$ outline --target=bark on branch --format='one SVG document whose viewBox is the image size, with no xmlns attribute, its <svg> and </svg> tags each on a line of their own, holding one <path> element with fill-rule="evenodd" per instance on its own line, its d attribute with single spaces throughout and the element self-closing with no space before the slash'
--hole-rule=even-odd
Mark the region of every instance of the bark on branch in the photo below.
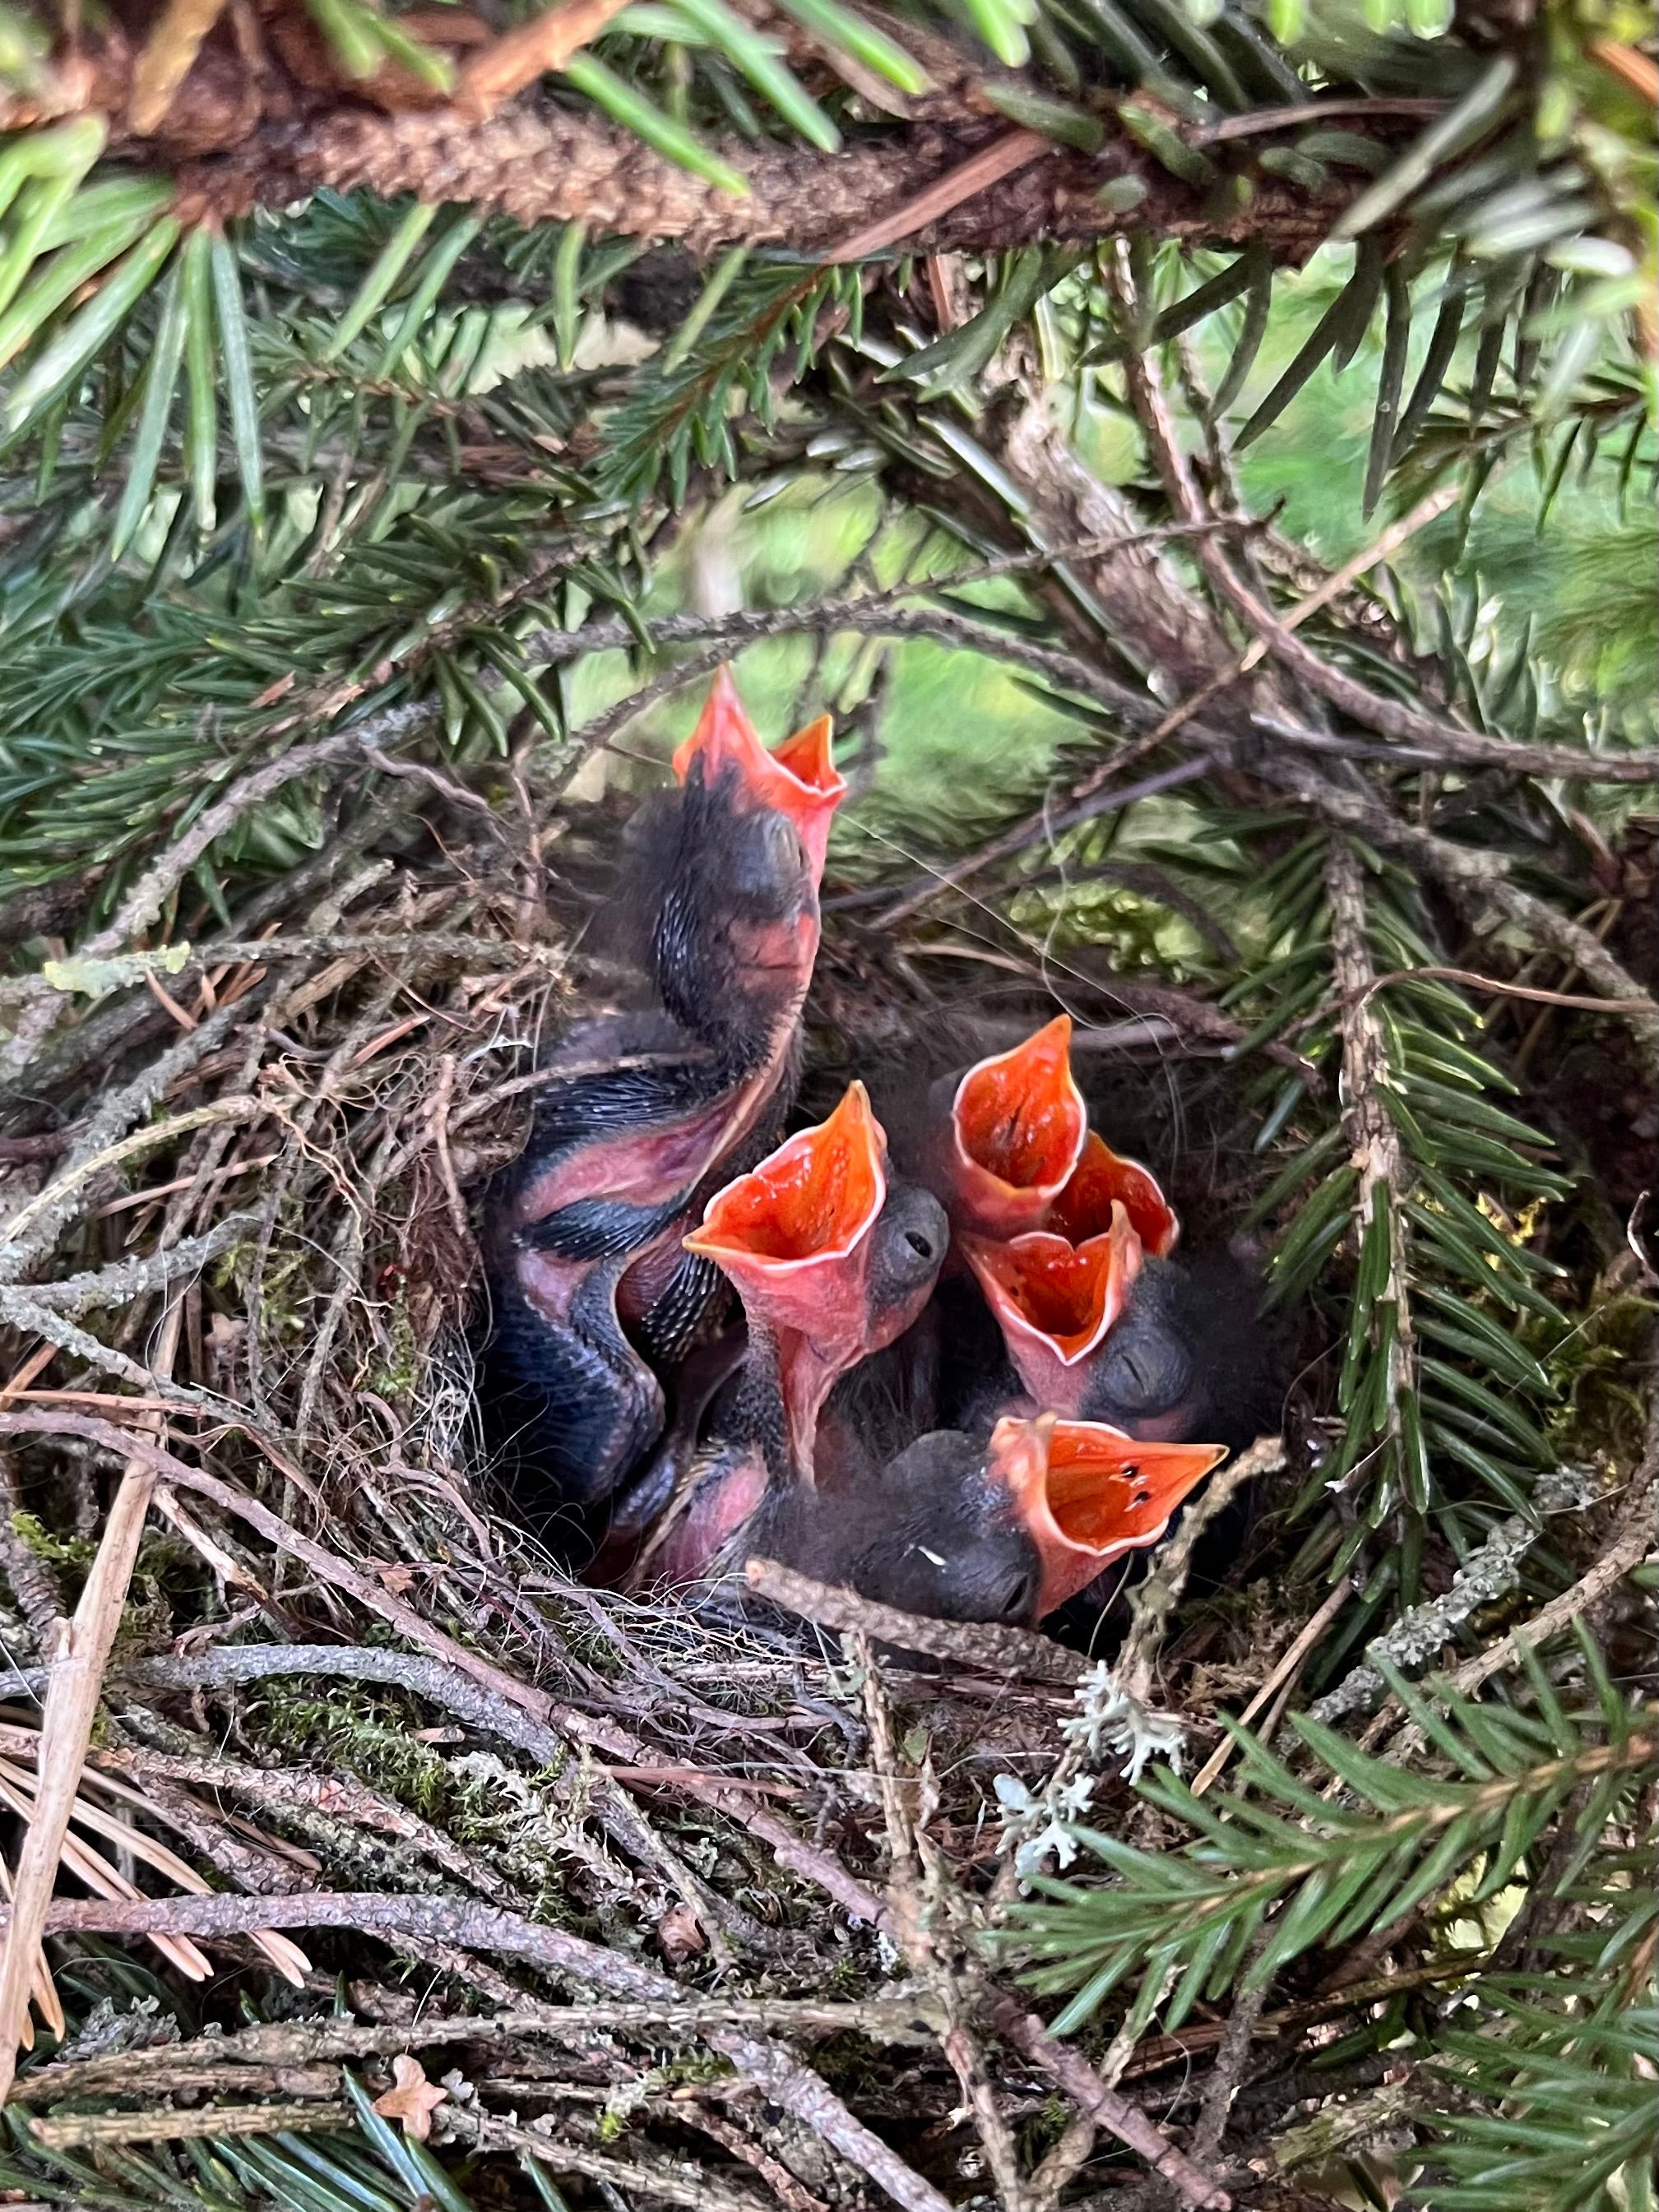
<svg viewBox="0 0 1659 2212">
<path fill-rule="evenodd" d="M 682 241 L 697 254 L 732 243 L 785 245 L 805 253 L 831 251 L 848 234 L 896 211 L 982 151 L 1006 125 L 917 126 L 854 143 L 833 155 L 791 148 L 721 148 L 723 156 L 744 174 L 750 190 L 739 198 L 670 162 L 591 115 L 532 97 L 480 125 L 452 108 L 387 116 L 347 106 L 291 124 L 264 126 L 234 152 L 191 164 L 179 173 L 182 211 L 225 216 L 294 200 L 321 186 L 461 203 L 528 223 L 582 218 L 592 230 Z M 959 204 L 908 241 L 925 251 L 1000 251 L 1043 240 L 1083 241 L 1135 228 L 1172 239 L 1239 243 L 1261 239 L 1280 260 L 1300 261 L 1319 244 L 1349 196 L 1346 188 L 1320 196 L 1292 191 L 1266 173 L 1223 215 L 1212 186 L 1192 186 L 1170 175 L 1125 134 L 1091 155 L 1059 149 Z M 1134 177 L 1145 191 L 1128 213 L 1102 200 L 1103 189 Z"/>
<path fill-rule="evenodd" d="M 783 245 L 811 257 L 897 218 L 1009 135 L 1008 125 L 961 85 L 906 122 L 896 118 L 830 155 L 800 146 L 725 143 L 720 153 L 748 182 L 740 196 L 679 167 L 596 114 L 537 90 L 483 118 L 466 98 L 438 106 L 412 86 L 409 104 L 374 105 L 384 88 L 361 92 L 329 81 L 324 53 L 289 45 L 256 77 L 220 32 L 214 33 L 150 130 L 131 129 L 137 58 L 117 33 L 24 98 L 0 96 L 0 129 L 96 112 L 107 122 L 111 154 L 177 176 L 179 214 L 195 222 L 290 204 L 322 187 L 465 204 L 526 223 L 582 219 L 592 231 L 682 241 L 696 254 L 728 244 Z M 1259 168 L 1255 143 L 1211 151 L 1210 164 L 1249 181 L 1230 193 L 1218 176 L 1184 182 L 1121 128 L 1094 154 L 1055 146 L 929 220 L 922 204 L 905 243 L 931 251 L 996 251 L 1045 240 L 1081 242 L 1134 228 L 1190 241 L 1263 242 L 1283 261 L 1304 259 L 1326 235 L 1355 188 L 1340 179 L 1314 193 Z"/>
</svg>

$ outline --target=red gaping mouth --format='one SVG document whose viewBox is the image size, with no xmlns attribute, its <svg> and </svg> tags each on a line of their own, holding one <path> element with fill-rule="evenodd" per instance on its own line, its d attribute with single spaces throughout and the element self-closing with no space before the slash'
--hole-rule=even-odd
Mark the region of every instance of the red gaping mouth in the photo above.
<svg viewBox="0 0 1659 2212">
<path fill-rule="evenodd" d="M 869 1279 L 872 1232 L 886 1198 L 885 1140 L 862 1085 L 855 1081 L 828 1121 L 786 1141 L 753 1170 L 732 1182 L 710 1201 L 699 1230 L 684 1241 L 688 1250 L 712 1258 L 739 1291 L 749 1319 L 751 1349 L 763 1330 L 774 1344 L 795 1474 L 810 1484 L 818 1413 L 834 1380 L 873 1348 Z"/>
<path fill-rule="evenodd" d="M 748 1300 L 752 1296 L 774 1325 L 814 1336 L 823 1333 L 827 1308 L 862 1284 L 856 1260 L 886 1196 L 884 1139 L 862 1085 L 854 1081 L 828 1121 L 787 1139 L 754 1170 L 726 1187 L 709 1202 L 699 1229 L 684 1241 L 687 1249 L 715 1260 Z"/>
<path fill-rule="evenodd" d="M 1063 1013 L 1012 1050 L 981 1060 L 960 1079 L 951 1108 L 952 1176 L 959 1212 L 968 1225 L 986 1234 L 1009 1237 L 1037 1228 L 1075 1170 L 1087 1134 L 1085 1106 L 1072 1075 L 1069 1060 L 1070 1019 Z"/>
<path fill-rule="evenodd" d="M 1038 1231 L 1004 1243 L 966 1235 L 961 1244 L 1002 1330 L 1010 1357 L 1038 1406 L 1058 1411 L 1075 1411 L 1086 1382 L 1085 1361 L 1120 1317 L 1143 1263 L 1143 1249 L 1121 1204 L 1114 1206 L 1109 1230 L 1074 1248 L 1061 1237 Z"/>
<path fill-rule="evenodd" d="M 1016 1513 L 1037 1549 L 1042 1566 L 1038 1616 L 1050 1613 L 1090 1583 L 1113 1559 L 1158 1541 L 1180 1502 L 1227 1455 L 1222 1445 L 1142 1443 L 1103 1424 L 1063 1420 L 1046 1413 L 1031 1421 L 1004 1418 L 993 1431 L 988 1455 L 990 1472 L 1008 1488 Z"/>
<path fill-rule="evenodd" d="M 793 823 L 810 858 L 815 883 L 821 875 L 831 818 L 848 787 L 831 758 L 831 724 L 829 716 L 819 717 L 772 751 L 766 750 L 743 707 L 728 668 L 716 673 L 696 731 L 672 757 L 673 774 L 684 784 L 696 759 L 702 761 L 704 778 L 712 783 L 726 769 L 733 769 L 753 804 L 781 811 Z"/>
<path fill-rule="evenodd" d="M 1110 1231 L 1115 1206 L 1121 1204 L 1146 1251 L 1157 1258 L 1167 1257 L 1181 1234 L 1179 1222 L 1152 1174 L 1137 1162 L 1115 1154 L 1098 1135 L 1091 1131 L 1068 1182 L 1053 1204 L 1045 1226 L 1075 1246 Z"/>
</svg>

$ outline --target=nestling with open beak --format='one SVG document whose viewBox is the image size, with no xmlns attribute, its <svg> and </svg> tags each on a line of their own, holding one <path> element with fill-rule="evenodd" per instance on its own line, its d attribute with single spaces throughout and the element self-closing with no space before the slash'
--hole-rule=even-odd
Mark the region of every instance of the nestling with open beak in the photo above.
<svg viewBox="0 0 1659 2212">
<path fill-rule="evenodd" d="M 999 1401 L 1004 1410 L 1051 1411 L 1070 1419 L 1106 1423 L 1144 1441 L 1180 1442 L 1210 1437 L 1246 1443 L 1261 1425 L 1261 1364 L 1251 1283 L 1238 1267 L 1215 1258 L 1190 1264 L 1173 1259 L 1181 1225 L 1156 1177 L 1141 1163 L 1117 1155 L 1096 1132 L 1086 1131 L 1062 1187 L 1049 1194 L 1038 1225 L 1013 1235 L 964 1228 L 958 1240 L 996 1322 L 1023 1394 L 977 1391 L 963 1411 L 970 1427 Z M 1021 1048 L 979 1066 L 998 1069 L 1002 1085 L 1060 1025 L 1052 1023 Z M 1051 1069 L 1041 1074 L 1041 1098 L 1058 1100 L 1065 1090 Z"/>
<path fill-rule="evenodd" d="M 1082 1422 L 1001 1420 L 986 1442 L 945 1431 L 921 1437 L 889 1462 L 839 1462 L 830 1482 L 819 1480 L 816 1450 L 820 1410 L 836 1377 L 895 1340 L 930 1294 L 945 1250 L 945 1217 L 927 1193 L 887 1181 L 884 1141 L 861 1086 L 854 1083 L 828 1121 L 794 1138 L 717 1197 L 690 1243 L 711 1254 L 738 1286 L 749 1321 L 750 1350 L 708 1451 L 642 1577 L 661 1589 L 716 1580 L 747 1556 L 764 1554 L 906 1610 L 958 1620 L 1032 1621 L 1066 1601 L 1122 1552 L 1157 1540 L 1180 1498 L 1223 1455 L 1211 1446 L 1139 1447 L 1117 1432 Z"/>
<path fill-rule="evenodd" d="M 929 1121 L 918 1170 L 944 1201 L 957 1231 L 1003 1239 L 1040 1228 L 1077 1167 L 1087 1138 L 1086 1109 L 1069 1066 L 1071 1022 L 1063 1013 L 1012 1049 L 981 1059 L 965 1072 L 934 1085 L 929 1095 Z"/>
<path fill-rule="evenodd" d="M 930 1433 L 848 1491 L 769 1491 L 741 1538 L 747 1556 L 772 1558 L 823 1582 L 850 1587 L 866 1597 L 924 1617 L 1033 1626 L 1096 1579 L 1115 1559 L 1158 1541 L 1180 1502 L 1225 1454 L 1206 1445 L 1144 1446 L 1102 1425 L 1060 1421 L 1047 1413 L 1035 1419 L 1004 1418 L 984 1441 L 953 1431 Z"/>
<path fill-rule="evenodd" d="M 766 1492 L 816 1488 L 815 1450 L 819 1413 L 837 1377 L 891 1342 L 914 1321 L 932 1291 L 946 1249 L 949 1231 L 942 1209 L 927 1191 L 890 1179 L 884 1138 L 861 1084 L 854 1084 L 826 1121 L 793 1137 L 714 1197 L 687 1246 L 712 1258 L 738 1290 L 747 1318 L 748 1347 L 740 1371 L 712 1410 L 713 1440 L 694 1468 L 684 1494 L 642 1558 L 640 1579 L 679 1587 L 702 1578 L 714 1556 L 752 1515 Z"/>
<path fill-rule="evenodd" d="M 662 1429 L 665 1400 L 658 1375 L 693 1342 L 721 1285 L 714 1266 L 680 1241 L 720 1184 L 774 1142 L 795 1084 L 799 1022 L 818 943 L 817 887 L 830 819 L 846 787 L 830 763 L 828 721 L 815 723 L 772 754 L 762 745 L 723 671 L 692 737 L 674 757 L 682 792 L 655 843 L 659 878 L 648 963 L 653 1010 L 587 1023 L 555 1058 L 568 1072 L 544 1092 L 529 1145 L 489 1201 L 484 1228 L 493 1325 L 485 1352 L 485 1389 L 497 1431 L 520 1468 L 557 1504 L 585 1506 L 607 1496 Z"/>
</svg>

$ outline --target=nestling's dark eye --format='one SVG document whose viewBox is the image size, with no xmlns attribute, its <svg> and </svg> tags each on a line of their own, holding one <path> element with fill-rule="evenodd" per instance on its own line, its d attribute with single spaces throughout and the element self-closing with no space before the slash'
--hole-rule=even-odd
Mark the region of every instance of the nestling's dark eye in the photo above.
<svg viewBox="0 0 1659 2212">
<path fill-rule="evenodd" d="M 1133 1315 L 1102 1348 L 1098 1387 L 1100 1395 L 1113 1408 L 1132 1416 L 1155 1416 L 1183 1401 L 1192 1385 L 1192 1359 L 1184 1345 L 1164 1328 L 1150 1323 L 1139 1325 Z"/>
<path fill-rule="evenodd" d="M 988 1619 L 1006 1625 L 1017 1625 L 1028 1619 L 1036 1595 L 1034 1578 L 1028 1571 L 1021 1570 L 1014 1573 L 1003 1585 L 1000 1595 L 995 1597 Z"/>
<path fill-rule="evenodd" d="M 744 904 L 766 913 L 782 912 L 798 891 L 805 863 L 801 841 L 794 827 L 782 813 L 769 808 L 746 817 L 733 838 L 726 873 L 728 894 Z"/>
</svg>

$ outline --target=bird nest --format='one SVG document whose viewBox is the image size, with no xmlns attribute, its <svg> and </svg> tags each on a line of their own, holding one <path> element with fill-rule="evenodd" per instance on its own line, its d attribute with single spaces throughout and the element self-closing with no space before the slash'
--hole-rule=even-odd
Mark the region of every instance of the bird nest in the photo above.
<svg viewBox="0 0 1659 2212">
<path fill-rule="evenodd" d="M 778 1591 L 819 1624 L 796 1635 L 735 1626 L 575 1584 L 523 1527 L 478 1450 L 470 1382 L 476 1190 L 522 1144 L 538 1085 L 537 1044 L 578 999 L 580 911 L 549 915 L 528 860 L 554 842 L 546 821 L 482 830 L 468 793 L 441 788 L 410 814 L 296 872 L 225 932 L 182 905 L 166 952 L 82 956 L 9 988 L 40 1128 L 1 1141 L 15 1206 L 0 1284 L 7 1682 L 0 1795 L 30 1825 L 15 1877 L 11 2002 L 29 1990 L 37 2046 L 15 2085 L 0 2190 L 108 2203 L 476 2204 L 641 2201 L 729 2212 L 775 2199 L 793 2212 L 886 2198 L 922 2212 L 984 2190 L 1052 2206 L 1092 2152 L 1119 2181 L 1153 2162 L 1189 2204 L 1226 2201 L 1164 2128 L 1218 2027 L 1061 2044 L 1027 2009 L 994 1931 L 1027 1875 L 1069 1855 L 1071 1820 L 1157 1849 L 1172 1831 L 1127 1780 L 1148 1758 L 1218 1752 L 1217 1699 L 1288 1680 L 1331 1610 L 1232 1567 L 1226 1600 L 1182 1598 L 1204 1516 L 1283 1461 L 1268 1442 L 1220 1478 L 1108 1624 L 1112 1666 L 1023 1632 L 907 1623 L 797 1583 Z M 830 928 L 815 1013 L 853 1054 L 919 1017 L 924 987 Z M 570 882 L 617 826 L 604 806 L 556 817 Z"/>
</svg>

